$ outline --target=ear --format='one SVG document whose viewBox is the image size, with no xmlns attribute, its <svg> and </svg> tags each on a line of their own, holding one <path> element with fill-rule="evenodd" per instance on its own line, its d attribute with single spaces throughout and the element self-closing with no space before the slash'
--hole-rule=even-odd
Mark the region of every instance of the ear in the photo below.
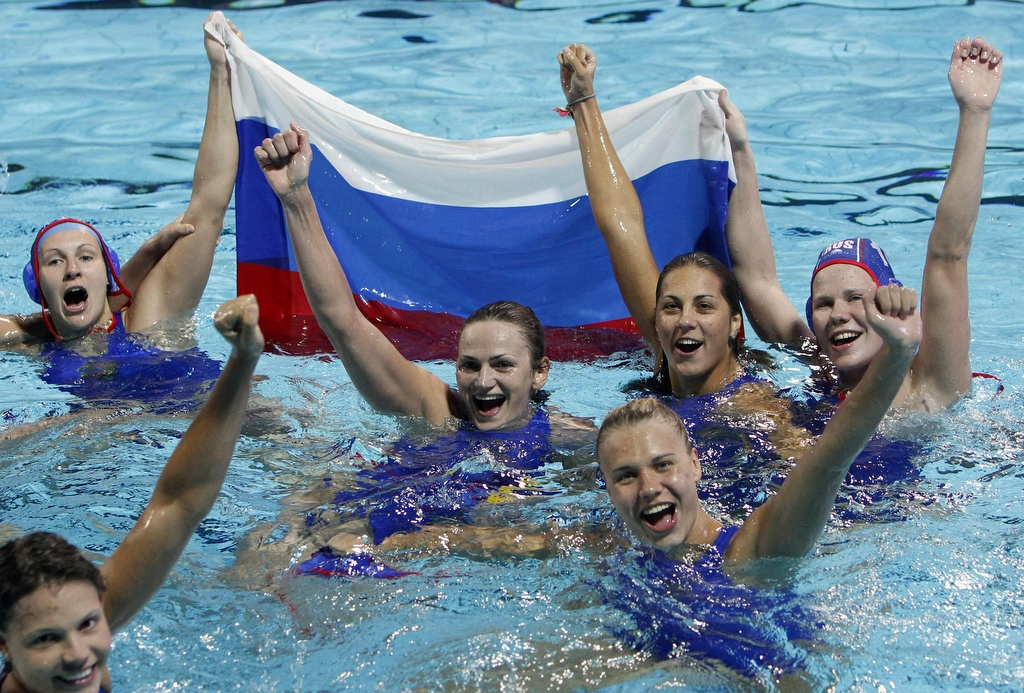
<svg viewBox="0 0 1024 693">
<path fill-rule="evenodd" d="M 550 359 L 545 355 L 541 360 L 540 365 L 534 373 L 532 387 L 534 392 L 536 392 L 543 388 L 547 380 L 550 368 Z"/>
<path fill-rule="evenodd" d="M 738 313 L 731 316 L 730 333 L 731 339 L 735 341 L 742 327 L 742 313 Z"/>
<path fill-rule="evenodd" d="M 690 452 L 695 471 L 695 480 L 698 481 L 702 478 L 702 470 L 701 465 L 698 454 L 695 448 L 691 444 Z"/>
</svg>

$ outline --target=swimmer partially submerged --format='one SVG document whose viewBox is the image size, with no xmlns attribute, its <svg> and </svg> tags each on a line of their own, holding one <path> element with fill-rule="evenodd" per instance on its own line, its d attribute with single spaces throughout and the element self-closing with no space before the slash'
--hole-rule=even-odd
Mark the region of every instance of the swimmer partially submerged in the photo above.
<svg viewBox="0 0 1024 693">
<path fill-rule="evenodd" d="M 865 318 L 884 343 L 859 385 L 844 402 L 813 446 L 799 457 L 778 493 L 755 510 L 738 528 L 726 529 L 703 509 L 696 488 L 701 475 L 701 464 L 677 415 L 654 399 L 634 400 L 614 410 L 606 417 L 599 434 L 597 456 L 611 502 L 622 520 L 638 539 L 673 557 L 682 558 L 695 546 L 718 546 L 726 566 L 742 564 L 759 558 L 802 556 L 810 551 L 826 524 L 838 492 L 850 466 L 886 414 L 913 359 L 921 339 L 920 321 L 916 317 L 916 295 L 911 289 L 890 285 L 871 291 L 861 299 Z"/>
<path fill-rule="evenodd" d="M 952 159 L 930 233 L 922 283 L 920 319 L 924 322 L 921 347 L 896 397 L 894 405 L 932 412 L 949 406 L 972 388 L 967 261 L 980 208 L 986 145 L 991 113 L 1001 82 L 1003 68 L 1002 53 L 982 38 L 964 38 L 954 44 L 947 78 L 959 110 L 959 125 Z M 822 354 L 834 365 L 843 391 L 856 387 L 883 345 L 862 310 L 861 297 L 874 287 L 897 281 L 883 250 L 869 239 L 855 238 L 832 243 L 821 252 L 812 275 L 806 324 L 781 288 L 777 277 L 771 240 L 758 193 L 757 174 L 743 116 L 723 92 L 722 100 L 738 181 L 731 199 L 727 237 L 734 270 L 743 289 L 744 305 L 753 326 L 765 341 L 790 343 L 813 338 Z"/>
<path fill-rule="evenodd" d="M 183 549 L 218 497 L 245 415 L 253 372 L 264 347 L 256 300 L 252 295 L 232 299 L 219 308 L 214 324 L 232 346 L 231 355 L 210 396 L 168 460 L 147 507 L 114 553 L 98 568 L 67 542 L 55 534 L 36 532 L 11 541 L 0 547 L 0 651 L 6 664 L 0 674 L 0 690 L 4 693 L 55 693 L 72 690 L 94 693 L 112 689 L 107 661 L 112 647 L 112 632 L 124 626 L 161 586 Z"/>
<path fill-rule="evenodd" d="M 195 310 L 209 278 L 215 252 L 233 190 L 237 167 L 238 147 L 230 94 L 230 70 L 223 45 L 204 32 L 210 75 L 207 115 L 195 169 L 189 207 L 180 217 L 144 245 L 121 272 L 116 254 L 109 248 L 95 227 L 81 220 L 64 218 L 43 226 L 35 239 L 23 276 L 27 293 L 43 308 L 41 314 L 25 316 L 0 316 L 0 349 L 39 341 L 79 339 L 91 333 L 119 330 L 141 333 L 167 318 Z M 240 41 L 243 37 L 231 26 Z"/>
</svg>

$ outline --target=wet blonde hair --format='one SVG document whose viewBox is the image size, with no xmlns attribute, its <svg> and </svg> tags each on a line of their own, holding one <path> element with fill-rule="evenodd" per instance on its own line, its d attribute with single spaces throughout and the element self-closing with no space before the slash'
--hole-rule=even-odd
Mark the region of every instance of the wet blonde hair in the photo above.
<svg viewBox="0 0 1024 693">
<path fill-rule="evenodd" d="M 602 443 L 610 432 L 616 429 L 627 427 L 634 427 L 644 422 L 651 421 L 660 421 L 671 425 L 686 443 L 688 450 L 691 446 L 687 431 L 680 417 L 671 409 L 655 398 L 648 397 L 630 401 L 612 410 L 605 418 L 599 430 L 596 446 L 596 452 L 600 464 L 600 452 Z"/>
</svg>

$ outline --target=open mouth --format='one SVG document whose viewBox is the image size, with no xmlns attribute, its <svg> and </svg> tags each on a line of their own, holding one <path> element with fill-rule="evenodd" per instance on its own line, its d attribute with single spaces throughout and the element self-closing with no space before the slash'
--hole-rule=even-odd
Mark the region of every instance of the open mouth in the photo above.
<svg viewBox="0 0 1024 693">
<path fill-rule="evenodd" d="M 667 502 L 654 505 L 640 513 L 640 518 L 645 525 L 654 533 L 663 533 L 671 530 L 676 525 L 676 505 Z"/>
<path fill-rule="evenodd" d="M 75 687 L 82 687 L 91 683 L 96 669 L 96 664 L 78 674 L 61 676 L 55 676 L 58 681 L 68 686 Z"/>
<path fill-rule="evenodd" d="M 84 287 L 78 286 L 69 288 L 65 292 L 63 298 L 66 310 L 70 313 L 77 313 L 82 312 L 85 308 L 88 297 L 88 292 Z"/>
<path fill-rule="evenodd" d="M 691 354 L 698 350 L 703 345 L 703 341 L 690 338 L 681 338 L 675 342 L 675 347 L 677 351 L 686 354 Z"/>
<path fill-rule="evenodd" d="M 832 345 L 836 347 L 841 347 L 851 343 L 857 339 L 861 334 L 851 331 L 841 331 L 832 335 L 829 340 Z"/>
<path fill-rule="evenodd" d="M 494 395 L 476 396 L 472 398 L 474 406 L 480 415 L 484 417 L 490 417 L 496 415 L 507 398 L 500 394 L 492 394 Z"/>
</svg>

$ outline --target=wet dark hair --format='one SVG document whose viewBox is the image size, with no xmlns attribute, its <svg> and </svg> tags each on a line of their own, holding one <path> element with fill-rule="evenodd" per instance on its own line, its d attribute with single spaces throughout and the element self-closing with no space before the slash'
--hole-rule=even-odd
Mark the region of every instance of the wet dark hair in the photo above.
<svg viewBox="0 0 1024 693">
<path fill-rule="evenodd" d="M 10 541 L 0 548 L 0 630 L 6 631 L 15 606 L 20 600 L 44 586 L 57 586 L 72 582 L 82 581 L 92 584 L 100 595 L 104 593 L 106 586 L 100 570 L 75 547 L 58 535 L 46 532 L 35 532 Z"/>
<path fill-rule="evenodd" d="M 675 257 L 664 266 L 658 280 L 656 291 L 656 299 L 660 301 L 664 279 L 673 271 L 683 267 L 696 267 L 707 270 L 714 274 L 720 281 L 722 294 L 730 308 L 733 315 L 741 313 L 740 293 L 737 281 L 731 270 L 723 263 L 708 253 L 701 251 L 695 251 Z"/>
<path fill-rule="evenodd" d="M 512 324 L 518 328 L 526 341 L 530 352 L 531 368 L 536 371 L 540 369 L 545 353 L 545 336 L 543 327 L 530 307 L 511 301 L 498 301 L 486 305 L 473 312 L 466 320 L 463 327 L 475 323 L 493 320 Z"/>
<path fill-rule="evenodd" d="M 655 398 L 647 397 L 629 401 L 617 407 L 607 414 L 599 430 L 596 445 L 596 454 L 600 463 L 600 451 L 602 443 L 606 438 L 610 431 L 620 428 L 634 426 L 647 421 L 661 421 L 672 425 L 679 434 L 686 442 L 688 447 L 692 447 L 686 428 L 677 413 Z"/>
<path fill-rule="evenodd" d="M 661 301 L 663 281 L 674 270 L 685 267 L 695 267 L 709 271 L 719 279 L 722 294 L 730 308 L 732 315 L 742 315 L 739 286 L 735 277 L 731 270 L 720 261 L 708 253 L 701 251 L 695 251 L 677 256 L 667 263 L 659 276 L 656 291 L 656 301 Z M 739 344 L 737 339 L 730 337 L 730 345 L 735 356 L 739 357 Z"/>
</svg>

